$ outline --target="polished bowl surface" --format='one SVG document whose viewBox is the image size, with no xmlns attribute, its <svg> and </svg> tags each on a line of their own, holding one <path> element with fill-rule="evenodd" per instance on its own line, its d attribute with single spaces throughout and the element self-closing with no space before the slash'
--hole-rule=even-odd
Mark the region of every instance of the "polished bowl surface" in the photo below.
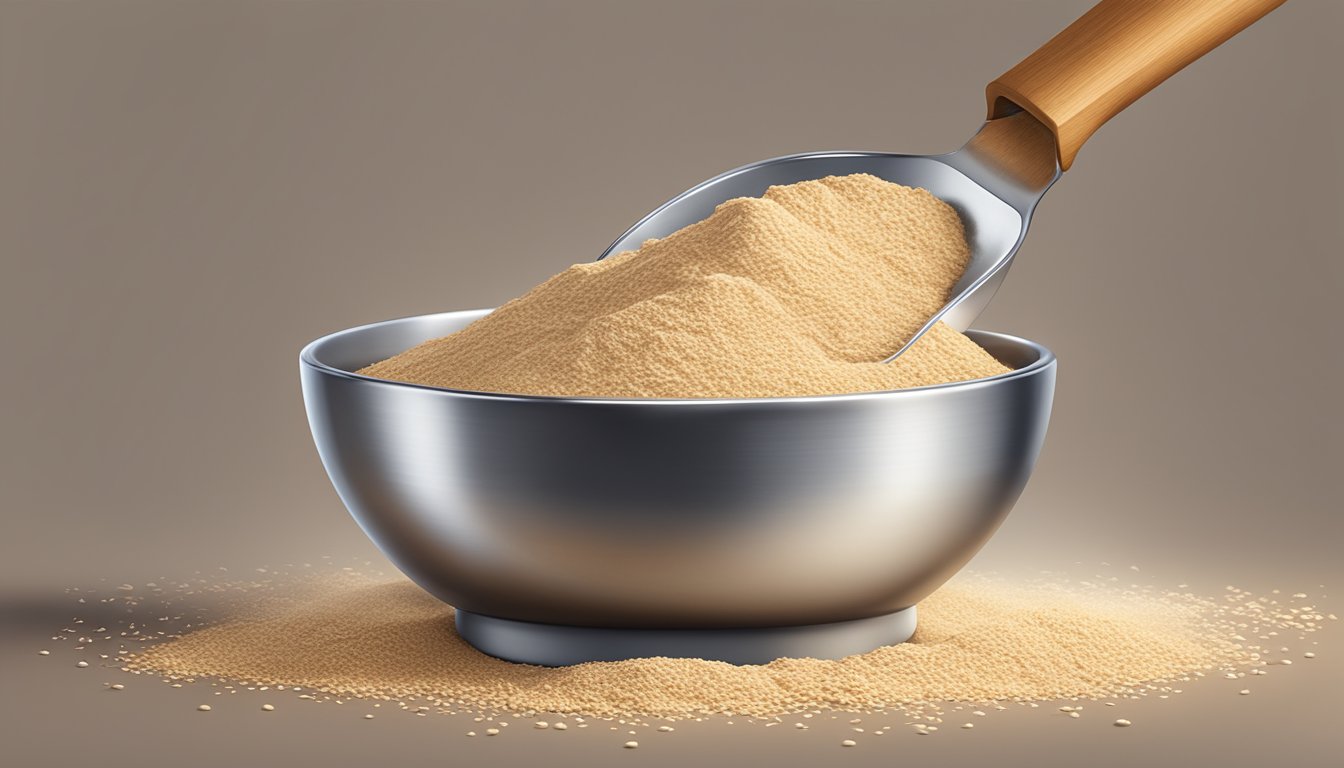
<svg viewBox="0 0 1344 768">
<path fill-rule="evenodd" d="M 989 379 L 900 391 L 819 397 L 724 400 L 567 399 L 464 392 L 372 379 L 352 372 L 429 339 L 457 331 L 489 310 L 412 317 L 350 329 L 316 340 L 301 352 L 300 369 L 309 422 L 324 465 L 350 513 L 389 558 L 423 588 L 464 612 L 516 622 L 629 630 L 736 630 L 822 624 L 885 616 L 913 606 L 963 566 L 998 527 L 1027 482 L 1045 435 L 1053 394 L 1056 360 L 1044 346 L 1010 336 L 974 331 L 969 336 L 1015 371 Z"/>
</svg>

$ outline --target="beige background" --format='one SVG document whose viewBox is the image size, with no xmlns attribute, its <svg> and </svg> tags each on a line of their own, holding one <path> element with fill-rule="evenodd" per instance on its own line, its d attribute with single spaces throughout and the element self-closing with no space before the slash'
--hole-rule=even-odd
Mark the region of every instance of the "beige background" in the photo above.
<svg viewBox="0 0 1344 768">
<path fill-rule="evenodd" d="M 1084 2 L 243 2 L 2 2 L 0 6 L 0 432 L 0 589 L 14 598 L 5 614 L 15 637 L 42 636 L 43 605 L 67 585 L 146 580 L 220 566 L 248 568 L 323 554 L 376 556 L 335 498 L 312 449 L 299 397 L 295 356 L 303 343 L 328 331 L 394 316 L 498 304 L 572 262 L 590 259 L 643 212 L 696 181 L 746 161 L 811 149 L 952 150 L 982 120 L 982 86 L 1082 12 Z M 1050 568 L 1079 561 L 1136 564 L 1158 583 L 1296 589 L 1338 588 L 1342 570 L 1340 354 L 1342 114 L 1338 92 L 1344 3 L 1295 0 L 1143 99 L 1098 133 L 1042 205 L 1010 278 L 979 325 L 1044 341 L 1061 359 L 1055 418 L 1040 466 L 1020 505 L 977 563 L 982 568 Z M 1037 746 L 985 741 L 991 754 L 1041 757 L 1051 739 L 1120 763 L 1174 747 L 1237 764 L 1291 743 L 1302 764 L 1325 764 L 1341 738 L 1320 712 L 1343 681 L 1337 663 L 1235 713 L 1171 703 L 1165 736 L 1149 729 L 1119 747 L 1106 729 L 1084 737 L 1021 723 Z M 69 710 L 53 723 L 5 691 L 6 731 L 31 735 L 32 763 L 70 764 L 70 754 L 43 748 L 75 724 L 103 723 L 113 744 L 144 733 L 30 667 L 27 649 L 17 662 L 24 700 Z M 419 742 L 392 729 L 357 745 L 324 741 L 332 756 L 430 755 L 461 749 L 463 740 Z M 681 759 L 739 748 L 801 758 L 808 753 L 720 729 L 680 741 Z M 244 732 L 241 740 L 193 723 L 184 733 L 227 764 L 282 736 Z M 333 727 L 316 709 L 289 723 L 331 735 Z M 585 761 L 580 750 L 550 759 Z"/>
</svg>

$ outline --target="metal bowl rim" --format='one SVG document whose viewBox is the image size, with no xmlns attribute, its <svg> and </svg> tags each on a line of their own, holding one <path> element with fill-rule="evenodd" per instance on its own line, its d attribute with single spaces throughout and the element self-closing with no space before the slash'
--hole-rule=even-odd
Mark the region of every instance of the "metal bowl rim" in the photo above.
<svg viewBox="0 0 1344 768">
<path fill-rule="evenodd" d="M 330 365 L 318 359 L 316 350 L 324 344 L 338 337 L 358 334 L 380 326 L 416 320 L 477 313 L 488 313 L 494 309 L 470 309 L 400 317 L 353 327 L 327 334 L 305 345 L 300 354 L 300 363 L 325 375 L 357 381 L 366 385 L 419 390 L 468 399 L 519 402 L 560 402 L 577 404 L 622 406 L 645 405 L 665 407 L 676 406 L 721 406 L 750 404 L 817 403 L 908 397 L 948 390 L 965 390 L 993 386 L 1011 380 L 1028 377 L 1054 366 L 1057 358 L 1048 348 L 1034 341 L 1004 333 L 972 329 L 965 332 L 967 336 L 992 338 L 1030 350 L 1036 354 L 1036 359 L 1026 366 L 986 378 L 900 389 L 825 395 L 739 398 L 656 398 L 576 397 L 471 391 L 383 379 L 360 374 Z"/>
</svg>

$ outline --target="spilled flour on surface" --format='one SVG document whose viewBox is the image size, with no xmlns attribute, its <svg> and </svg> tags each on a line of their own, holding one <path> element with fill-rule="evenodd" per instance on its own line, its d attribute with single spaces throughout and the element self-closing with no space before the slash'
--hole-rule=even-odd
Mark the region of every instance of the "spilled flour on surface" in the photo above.
<svg viewBox="0 0 1344 768">
<path fill-rule="evenodd" d="M 1314 631 L 1327 619 L 1310 606 L 1288 606 L 1232 589 L 1219 599 L 1104 582 L 1071 582 L 1053 577 L 1028 583 L 961 575 L 921 603 L 919 629 L 911 641 L 839 660 L 783 659 L 757 667 L 689 659 L 644 659 L 547 668 L 508 663 L 477 652 L 455 633 L 452 610 L 406 580 L 342 572 L 234 589 L 235 613 L 221 623 L 191 630 L 123 657 L 125 670 L 162 675 L 170 681 L 212 677 L 258 686 L 297 686 L 333 697 L 423 701 L 454 710 L 542 712 L 601 717 L 685 717 L 725 713 L 761 717 L 816 710 L 927 710 L 948 704 L 1134 697 L 1211 674 L 1242 674 L 1270 663 L 1266 651 L 1247 638 L 1270 627 Z"/>
</svg>

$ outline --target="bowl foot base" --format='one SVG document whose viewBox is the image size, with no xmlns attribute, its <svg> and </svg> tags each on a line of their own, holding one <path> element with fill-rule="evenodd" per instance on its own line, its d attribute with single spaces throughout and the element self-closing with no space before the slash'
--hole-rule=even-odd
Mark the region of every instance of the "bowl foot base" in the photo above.
<svg viewBox="0 0 1344 768">
<path fill-rule="evenodd" d="M 532 623 L 491 617 L 460 610 L 456 612 L 456 627 L 463 638 L 481 652 L 509 661 L 546 666 L 564 666 L 593 661 L 609 661 L 658 656 L 718 660 L 740 665 L 763 664 L 780 657 L 836 659 L 907 641 L 916 629 L 916 606 L 901 611 L 871 618 L 814 625 L 772 628 L 716 629 L 703 630 L 599 628 Z"/>
</svg>

